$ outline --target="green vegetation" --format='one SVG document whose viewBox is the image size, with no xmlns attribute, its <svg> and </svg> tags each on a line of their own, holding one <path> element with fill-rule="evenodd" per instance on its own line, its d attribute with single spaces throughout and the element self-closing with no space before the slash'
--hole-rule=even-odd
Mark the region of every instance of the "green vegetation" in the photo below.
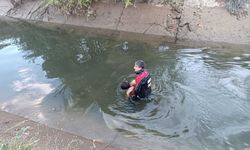
<svg viewBox="0 0 250 150">
<path fill-rule="evenodd" d="M 1 144 L 1 150 L 31 150 L 32 146 L 32 145 L 27 144 L 15 141 L 10 143 L 5 143 Z"/>
<path fill-rule="evenodd" d="M 125 6 L 123 7 L 127 8 L 129 5 L 133 5 L 132 0 L 123 0 Z"/>
<path fill-rule="evenodd" d="M 92 0 L 46 0 L 48 1 L 48 5 L 56 6 L 58 8 L 67 14 L 74 15 L 86 15 L 87 12 L 88 14 L 88 8 L 89 10 L 91 3 L 92 5 Z"/>
<path fill-rule="evenodd" d="M 28 140 L 27 138 L 26 140 L 27 136 L 27 132 L 26 132 L 29 127 L 25 127 L 21 128 L 16 134 L 15 137 L 14 137 L 7 141 L 8 140 L 4 141 L 0 141 L 0 150 L 31 150 L 37 141 L 36 141 L 33 139 L 32 138 Z"/>
<path fill-rule="evenodd" d="M 65 0 L 46 0 L 48 5 L 51 5 L 56 7 L 63 11 L 65 13 L 69 15 L 87 15 L 94 14 L 91 11 L 91 7 L 92 3 L 98 1 L 98 0 Z M 126 8 L 131 5 L 133 5 L 133 0 L 123 0 L 124 6 Z"/>
<path fill-rule="evenodd" d="M 94 1 L 99 1 L 97 0 L 45 0 L 49 3 L 47 4 L 50 5 L 54 6 L 58 8 L 64 12 L 68 15 L 85 15 L 89 16 L 91 15 L 95 15 L 94 11 L 93 13 L 91 7 L 91 6 Z M 238 16 L 246 15 L 247 13 L 247 11 L 245 10 L 249 9 L 250 1 L 248 0 L 225 0 L 226 5 L 225 6 L 228 11 L 232 14 Z M 180 9 L 183 5 L 184 4 L 184 0 L 161 0 L 159 1 L 163 4 L 169 4 L 173 7 L 178 9 L 177 10 L 178 12 Z M 127 8 L 129 6 L 134 4 L 135 0 L 122 0 L 123 4 L 124 2 L 124 7 Z M 143 2 L 147 2 L 147 0 L 146 1 Z"/>
</svg>

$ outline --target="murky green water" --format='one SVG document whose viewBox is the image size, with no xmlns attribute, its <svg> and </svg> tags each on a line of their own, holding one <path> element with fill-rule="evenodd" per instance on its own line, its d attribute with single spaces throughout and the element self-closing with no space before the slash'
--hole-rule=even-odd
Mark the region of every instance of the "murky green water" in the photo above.
<svg viewBox="0 0 250 150">
<path fill-rule="evenodd" d="M 21 115 L 36 121 L 80 135 L 106 142 L 127 149 L 147 149 L 151 150 L 180 149 L 189 149 L 196 150 L 207 149 L 216 150 L 233 149 L 250 149 L 250 47 L 245 46 L 241 50 L 209 48 L 196 48 L 166 44 L 155 45 L 126 40 L 119 41 L 105 38 L 91 38 L 84 35 L 77 35 L 36 28 L 21 24 L 15 26 L 0 22 L 0 108 L 5 111 Z M 125 100 L 124 92 L 119 89 L 119 84 L 124 78 L 131 79 L 133 75 L 133 62 L 138 59 L 144 59 L 153 79 L 153 93 L 151 101 L 132 104 Z"/>
</svg>

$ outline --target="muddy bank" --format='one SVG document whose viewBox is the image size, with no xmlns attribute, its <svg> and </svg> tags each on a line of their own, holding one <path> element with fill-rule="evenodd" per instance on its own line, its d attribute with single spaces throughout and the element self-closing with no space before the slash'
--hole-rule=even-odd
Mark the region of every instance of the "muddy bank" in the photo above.
<svg viewBox="0 0 250 150">
<path fill-rule="evenodd" d="M 163 5 L 138 3 L 125 9 L 123 4 L 110 1 L 94 3 L 93 6 L 93 15 L 85 16 L 71 16 L 63 14 L 62 12 L 52 7 L 48 7 L 40 0 L 32 1 L 28 0 L 24 0 L 23 4 L 17 7 L 13 8 L 12 4 L 7 0 L 1 0 L 0 5 L 1 10 L 0 13 L 2 19 L 12 18 L 34 22 L 38 25 L 46 23 L 53 23 L 56 28 L 67 28 L 74 29 L 72 25 L 77 28 L 86 27 L 95 30 L 103 29 L 108 31 L 101 34 L 108 35 L 116 35 L 117 37 L 121 36 L 125 33 L 136 33 L 142 35 L 138 37 L 152 36 L 151 40 L 155 38 L 167 42 L 188 43 L 191 41 L 198 42 L 213 42 L 239 44 L 250 44 L 250 18 L 248 14 L 240 17 L 240 18 L 230 14 L 224 7 L 225 3 L 222 1 L 218 2 L 213 0 L 207 1 L 200 1 L 186 0 L 177 9 L 169 5 Z"/>
<path fill-rule="evenodd" d="M 104 150 L 102 149 L 109 150 L 116 150 L 120 149 L 112 146 L 112 143 L 106 144 L 97 141 L 93 139 L 93 140 L 88 139 L 69 133 L 62 131 L 64 130 L 59 130 L 51 128 L 45 125 L 40 124 L 29 120 L 6 112 L 0 111 L 0 140 L 1 144 L 8 143 L 12 145 L 18 136 L 20 142 L 27 145 L 30 144 L 33 149 L 38 149 L 45 150 L 43 149 L 51 150 L 58 149 L 62 150 L 67 149 L 77 149 Z"/>
</svg>

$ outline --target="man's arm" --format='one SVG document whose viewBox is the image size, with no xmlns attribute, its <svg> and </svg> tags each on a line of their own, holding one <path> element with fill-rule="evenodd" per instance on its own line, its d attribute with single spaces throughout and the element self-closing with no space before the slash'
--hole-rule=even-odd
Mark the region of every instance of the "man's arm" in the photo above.
<svg viewBox="0 0 250 150">
<path fill-rule="evenodd" d="M 130 86 L 135 86 L 136 85 L 136 81 L 134 80 L 133 79 L 130 83 Z"/>
<path fill-rule="evenodd" d="M 126 93 L 128 97 L 129 97 L 131 93 L 134 89 L 134 86 L 131 86 L 127 91 Z"/>
</svg>

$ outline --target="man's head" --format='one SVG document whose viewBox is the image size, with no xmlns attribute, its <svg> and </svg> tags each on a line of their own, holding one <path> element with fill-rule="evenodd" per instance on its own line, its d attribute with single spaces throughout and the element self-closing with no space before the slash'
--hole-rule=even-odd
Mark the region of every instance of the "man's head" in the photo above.
<svg viewBox="0 0 250 150">
<path fill-rule="evenodd" d="M 128 81 L 123 81 L 120 86 L 121 88 L 121 89 L 125 90 L 130 88 L 130 85 Z"/>
<path fill-rule="evenodd" d="M 144 61 L 142 60 L 139 60 L 135 61 L 135 63 L 134 68 L 135 72 L 140 71 L 142 69 L 144 69 L 145 65 Z"/>
</svg>

